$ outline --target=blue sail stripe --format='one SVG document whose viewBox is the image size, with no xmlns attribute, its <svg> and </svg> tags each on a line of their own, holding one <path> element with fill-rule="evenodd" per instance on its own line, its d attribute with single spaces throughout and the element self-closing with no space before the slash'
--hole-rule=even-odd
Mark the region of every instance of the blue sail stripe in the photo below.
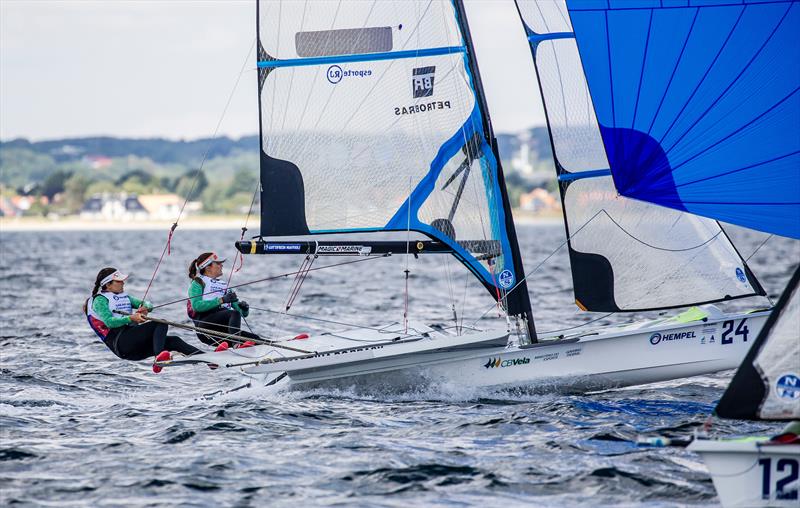
<svg viewBox="0 0 800 508">
<path fill-rule="evenodd" d="M 555 32 L 551 33 L 541 34 L 531 31 L 528 36 L 527 39 L 530 45 L 534 51 L 537 49 L 539 44 L 545 41 L 561 39 L 574 39 L 575 36 L 573 32 Z"/>
<path fill-rule="evenodd" d="M 575 173 L 563 173 L 557 176 L 559 181 L 571 181 L 589 178 L 594 178 L 598 177 L 609 176 L 612 174 L 610 169 L 601 169 L 597 170 L 593 170 L 583 171 Z"/>
<path fill-rule="evenodd" d="M 444 55 L 456 53 L 465 53 L 467 49 L 463 46 L 451 46 L 447 47 L 427 48 L 416 50 L 395 51 L 376 53 L 355 54 L 320 57 L 278 60 L 260 61 L 257 64 L 258 68 L 271 68 L 304 66 L 373 61 L 402 59 L 432 56 Z"/>
<path fill-rule="evenodd" d="M 763 161 L 740 168 L 716 174 L 703 178 L 687 182 L 680 183 L 675 185 L 676 188 L 692 185 L 722 177 L 735 173 L 743 171 L 781 160 L 795 155 L 800 154 L 800 151 L 795 151 L 790 153 L 773 158 L 769 160 Z"/>
</svg>

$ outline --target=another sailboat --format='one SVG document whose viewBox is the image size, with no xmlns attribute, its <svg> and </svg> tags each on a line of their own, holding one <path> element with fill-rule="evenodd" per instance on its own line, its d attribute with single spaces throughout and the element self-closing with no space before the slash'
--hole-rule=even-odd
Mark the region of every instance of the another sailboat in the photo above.
<svg viewBox="0 0 800 508">
<path fill-rule="evenodd" d="M 524 388 L 545 385 L 559 389 L 599 389 L 697 375 L 736 367 L 769 313 L 725 315 L 711 305 L 672 318 L 580 331 L 568 336 L 540 337 L 536 333 L 519 246 L 462 1 L 258 2 L 259 109 L 261 125 L 261 233 L 256 239 L 236 243 L 241 253 L 319 256 L 453 255 L 477 278 L 508 315 L 508 327 L 498 330 L 434 327 L 407 321 L 376 327 L 361 327 L 294 340 L 292 336 L 276 339 L 269 345 L 176 359 L 164 366 L 203 362 L 238 369 L 253 382 L 294 386 L 332 385 L 415 388 L 428 384 Z M 579 61 L 573 58 L 571 67 L 557 77 L 583 98 L 576 118 L 571 110 L 557 123 L 544 90 L 565 208 L 577 304 L 587 310 L 620 311 L 663 309 L 763 294 L 763 289 L 716 222 L 614 196 L 610 177 L 594 178 L 593 170 L 609 166 Z M 575 40 L 561 33 L 531 32 L 541 45 L 566 43 L 575 52 Z M 373 233 L 389 235 L 391 239 L 371 240 Z"/>
<path fill-rule="evenodd" d="M 569 0 L 564 2 L 526 2 L 531 13 L 543 19 L 549 12 L 551 27 L 568 22 L 574 30 L 575 49 L 586 75 L 591 99 L 609 162 L 609 170 L 596 176 L 613 178 L 614 190 L 628 198 L 792 238 L 800 238 L 800 42 L 800 3 L 792 0 L 725 2 L 706 1 L 674 2 Z M 800 269 L 796 270 L 779 302 L 716 408 L 717 417 L 758 420 L 800 420 Z M 800 506 L 800 445 L 759 436 L 735 440 L 698 439 L 688 448 L 704 456 L 723 506 Z"/>
<path fill-rule="evenodd" d="M 773 421 L 793 421 L 800 427 L 800 304 L 800 268 L 798 268 L 765 326 L 716 407 L 716 417 L 746 420 Z M 695 439 L 688 449 L 701 455 L 706 462 L 723 506 L 797 506 L 800 502 L 800 428 L 797 428 L 784 440 L 767 437 L 750 437 L 742 439 Z"/>
</svg>

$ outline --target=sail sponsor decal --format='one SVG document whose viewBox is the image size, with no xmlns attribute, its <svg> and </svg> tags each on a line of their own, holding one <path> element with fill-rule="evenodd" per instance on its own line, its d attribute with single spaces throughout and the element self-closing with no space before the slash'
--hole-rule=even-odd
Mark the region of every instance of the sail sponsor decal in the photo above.
<svg viewBox="0 0 800 508">
<path fill-rule="evenodd" d="M 412 68 L 412 98 L 417 99 L 434 96 L 435 66 Z M 451 102 L 448 100 L 433 100 L 426 102 L 417 102 L 402 106 L 394 107 L 394 114 L 398 116 L 429 112 L 438 110 L 451 109 Z"/>
<path fill-rule="evenodd" d="M 745 274 L 741 267 L 737 267 L 735 271 L 736 278 L 741 282 L 744 283 L 747 281 Z"/>
<path fill-rule="evenodd" d="M 268 252 L 300 252 L 302 247 L 300 244 L 283 244 L 269 243 L 265 245 L 265 250 Z"/>
<path fill-rule="evenodd" d="M 781 376 L 777 381 L 775 386 L 776 394 L 780 399 L 791 401 L 800 399 L 800 376 L 794 373 L 788 373 Z"/>
<path fill-rule="evenodd" d="M 510 270 L 506 269 L 500 273 L 498 277 L 498 281 L 501 287 L 505 289 L 511 288 L 514 282 L 514 275 Z"/>
<path fill-rule="evenodd" d="M 519 358 L 513 359 L 508 359 L 504 360 L 499 357 L 495 358 L 490 358 L 483 366 L 488 369 L 491 368 L 502 368 L 522 365 L 526 365 L 530 363 L 530 358 L 526 357 Z"/>
<path fill-rule="evenodd" d="M 320 255 L 357 255 L 366 256 L 370 254 L 372 249 L 370 246 L 354 245 L 324 245 L 319 247 L 316 253 Z"/>
<path fill-rule="evenodd" d="M 658 332 L 654 333 L 650 336 L 649 341 L 652 345 L 656 345 L 663 342 L 677 341 L 692 338 L 696 338 L 696 335 L 694 331 L 686 331 L 682 332 L 669 333 L 663 334 Z"/>
<path fill-rule="evenodd" d="M 326 74 L 327 80 L 332 84 L 337 84 L 346 78 L 364 78 L 372 75 L 372 70 L 368 69 L 357 69 L 343 68 L 338 65 L 332 65 L 327 68 Z"/>
<path fill-rule="evenodd" d="M 429 66 L 427 67 L 416 68 L 412 69 L 412 89 L 414 98 L 429 97 L 433 96 L 434 88 L 435 66 Z"/>
</svg>

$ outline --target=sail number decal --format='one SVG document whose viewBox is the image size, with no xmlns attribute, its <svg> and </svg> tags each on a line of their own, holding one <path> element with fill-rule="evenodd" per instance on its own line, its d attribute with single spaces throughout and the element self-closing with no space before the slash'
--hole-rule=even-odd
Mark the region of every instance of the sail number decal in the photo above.
<svg viewBox="0 0 800 508">
<path fill-rule="evenodd" d="M 734 330 L 735 321 L 733 320 L 723 321 L 723 332 L 721 336 L 721 344 L 732 344 L 733 342 L 734 336 L 741 336 L 744 342 L 747 342 L 748 338 L 749 330 L 746 324 L 747 318 L 741 320 Z"/>
<path fill-rule="evenodd" d="M 800 460 L 789 458 L 781 458 L 774 461 L 775 466 L 773 475 L 773 458 L 761 458 L 758 462 L 762 469 L 762 490 L 761 495 L 763 499 L 792 500 L 798 500 L 798 479 L 800 479 Z"/>
</svg>

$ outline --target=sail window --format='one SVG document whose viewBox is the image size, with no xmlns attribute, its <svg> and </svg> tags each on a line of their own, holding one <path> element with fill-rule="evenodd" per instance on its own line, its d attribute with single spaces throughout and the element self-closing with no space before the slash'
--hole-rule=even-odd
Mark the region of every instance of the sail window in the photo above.
<svg viewBox="0 0 800 508">
<path fill-rule="evenodd" d="M 317 57 L 384 52 L 392 51 L 393 44 L 391 27 L 375 27 L 352 29 L 343 29 L 296 32 L 295 37 L 296 52 L 301 57 Z"/>
</svg>

